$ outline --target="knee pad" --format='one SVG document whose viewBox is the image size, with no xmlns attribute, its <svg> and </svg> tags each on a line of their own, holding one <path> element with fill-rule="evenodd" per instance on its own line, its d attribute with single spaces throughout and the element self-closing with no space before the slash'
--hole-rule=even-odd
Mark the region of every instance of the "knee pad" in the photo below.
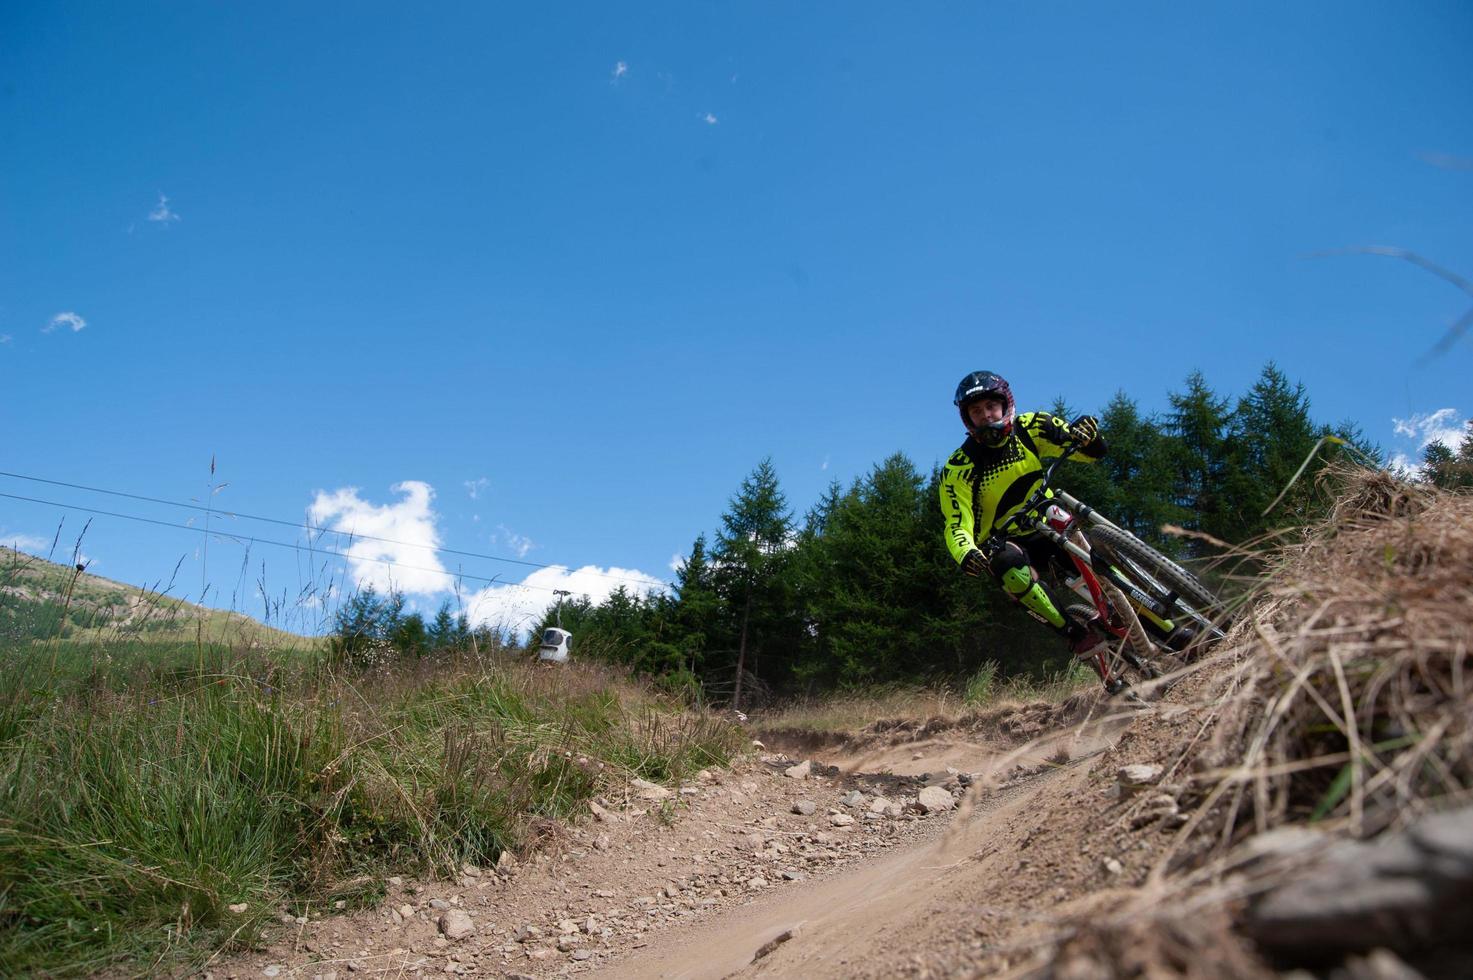
<svg viewBox="0 0 1473 980">
<path fill-rule="evenodd" d="M 1016 542 L 1008 541 L 990 557 L 989 566 L 993 573 L 1000 579 L 1006 580 L 1006 575 L 1010 570 L 1019 569 L 1031 570 L 1031 564 L 1025 551 Z"/>
<path fill-rule="evenodd" d="M 1036 585 L 1036 576 L 1030 567 L 1025 566 L 1020 568 L 1008 568 L 1000 577 L 1004 590 L 1016 600 L 1027 594 Z"/>
</svg>

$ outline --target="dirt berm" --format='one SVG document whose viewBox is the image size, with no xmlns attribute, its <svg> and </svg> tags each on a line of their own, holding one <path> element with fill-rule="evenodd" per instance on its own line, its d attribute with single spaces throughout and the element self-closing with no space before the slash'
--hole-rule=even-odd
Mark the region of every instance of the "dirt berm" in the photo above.
<svg viewBox="0 0 1473 980">
<path fill-rule="evenodd" d="M 1473 808 L 1469 808 L 1473 698 L 1473 498 L 1431 493 L 1379 475 L 1356 476 L 1329 521 L 1279 557 L 1222 642 L 1135 705 L 1086 696 L 1060 706 L 1034 706 L 946 725 L 883 726 L 844 740 L 812 740 L 790 731 L 729 772 L 709 773 L 666 800 L 638 787 L 519 867 L 469 870 L 458 882 L 394 883 L 382 909 L 303 922 L 271 950 L 211 965 L 214 976 L 443 973 L 489 976 L 589 974 L 601 977 L 1029 977 L 1089 980 L 1117 977 L 1266 977 L 1297 971 L 1344 978 L 1473 976 Z M 465 927 L 464 938 L 446 938 L 447 918 Z"/>
</svg>

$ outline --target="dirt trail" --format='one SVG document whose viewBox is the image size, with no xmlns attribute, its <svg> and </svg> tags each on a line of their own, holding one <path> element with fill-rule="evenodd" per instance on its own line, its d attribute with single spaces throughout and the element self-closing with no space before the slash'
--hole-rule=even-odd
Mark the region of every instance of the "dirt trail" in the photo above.
<svg viewBox="0 0 1473 980">
<path fill-rule="evenodd" d="M 897 852 L 876 858 L 840 875 L 734 909 L 701 925 L 663 937 L 652 947 L 597 974 L 615 980 L 658 976 L 675 980 L 713 980 L 743 972 L 766 943 L 788 934 L 774 954 L 759 963 L 753 975 L 854 976 L 863 973 L 863 961 L 877 949 L 913 940 L 916 914 L 930 915 L 937 896 L 958 872 L 969 847 L 980 837 L 978 823 L 1005 818 L 1034 799 L 1037 784 L 1017 787 L 994 799 L 980 812 L 956 815 L 954 826 L 936 825 L 936 833 Z"/>
<path fill-rule="evenodd" d="M 705 923 L 664 936 L 651 947 L 596 974 L 616 980 L 658 976 L 672 980 L 712 980 L 733 975 L 826 977 L 886 976 L 925 968 L 909 954 L 935 936 L 936 917 L 971 916 L 953 900 L 978 873 L 976 861 L 1002 851 L 1010 827 L 1033 807 L 1046 786 L 1058 780 L 1079 779 L 1076 770 L 1108 747 L 1131 720 L 1127 715 L 1075 725 L 1015 748 L 960 738 L 932 738 L 865 749 L 813 753 L 814 759 L 852 773 L 892 772 L 898 775 L 926 775 L 951 768 L 978 775 L 978 788 L 945 823 L 938 821 L 907 846 L 828 879 L 729 910 Z M 988 793 L 980 788 L 988 783 L 1006 785 Z M 754 957 L 776 939 L 771 951 Z"/>
<path fill-rule="evenodd" d="M 910 949 L 939 939 L 936 922 L 976 918 L 953 900 L 971 893 L 977 858 L 1020 845 L 1016 825 L 1030 821 L 1047 786 L 1079 777 L 1131 721 L 1131 714 L 1092 720 L 1022 743 L 979 731 L 956 730 L 908 741 L 903 732 L 876 744 L 807 753 L 814 774 L 800 780 L 783 774 L 800 756 L 771 752 L 683 788 L 675 814 L 645 800 L 610 801 L 607 818 L 569 831 L 552 853 L 500 873 L 475 869 L 457 882 L 391 883 L 389 898 L 378 909 L 299 922 L 267 949 L 210 966 L 212 977 L 329 977 L 443 973 L 500 977 L 584 974 L 613 977 L 720 977 L 750 969 L 757 975 L 889 976 L 912 967 Z M 465 910 L 476 926 L 473 937 L 453 942 L 438 934 L 437 921 L 449 910 Z M 916 797 L 927 786 L 949 788 L 960 810 L 922 813 Z M 797 935 L 750 967 L 760 947 L 796 926 Z"/>
</svg>

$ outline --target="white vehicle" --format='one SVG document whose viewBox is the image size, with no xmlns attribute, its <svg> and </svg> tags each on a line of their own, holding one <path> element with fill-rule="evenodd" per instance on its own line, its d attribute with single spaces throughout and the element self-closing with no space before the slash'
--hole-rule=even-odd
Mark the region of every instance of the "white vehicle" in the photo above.
<svg viewBox="0 0 1473 980">
<path fill-rule="evenodd" d="M 568 662 L 572 634 L 566 630 L 556 627 L 549 627 L 543 634 L 539 650 L 538 662 L 563 663 Z"/>
</svg>

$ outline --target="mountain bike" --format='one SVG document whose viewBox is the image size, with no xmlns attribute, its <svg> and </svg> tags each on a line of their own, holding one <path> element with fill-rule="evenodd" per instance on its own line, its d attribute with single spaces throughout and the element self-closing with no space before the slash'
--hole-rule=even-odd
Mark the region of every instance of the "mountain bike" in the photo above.
<svg viewBox="0 0 1473 980">
<path fill-rule="evenodd" d="M 1054 564 L 1067 590 L 1082 601 L 1068 605 L 1063 614 L 1120 642 L 1100 644 L 1095 655 L 1102 679 L 1108 684 L 1119 674 L 1130 673 L 1145 681 L 1162 676 L 1158 663 L 1164 651 L 1181 655 L 1222 636 L 1227 611 L 1224 602 L 1194 574 L 1064 490 L 1051 487 L 1054 471 L 1080 447 L 1070 446 L 1044 470 L 1043 478 L 1021 507 L 997 528 L 1002 535 L 1040 534 L 1058 546 L 1072 565 Z"/>
</svg>

